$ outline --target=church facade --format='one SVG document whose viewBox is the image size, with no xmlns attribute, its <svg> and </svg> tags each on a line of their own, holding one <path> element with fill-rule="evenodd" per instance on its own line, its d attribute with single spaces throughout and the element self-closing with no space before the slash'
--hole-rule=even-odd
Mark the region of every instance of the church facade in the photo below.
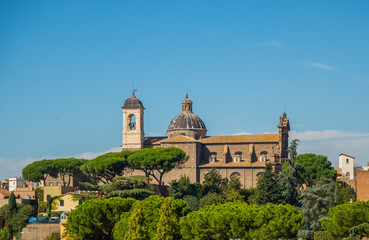
<svg viewBox="0 0 369 240">
<path fill-rule="evenodd" d="M 134 91 L 131 97 L 127 99 L 122 107 L 123 113 L 122 150 L 136 150 L 144 148 L 167 147 L 176 147 L 181 149 L 186 152 L 189 157 L 188 161 L 180 168 L 172 170 L 164 175 L 164 183 L 168 185 L 171 180 L 178 179 L 182 175 L 186 175 L 190 178 L 191 182 L 202 182 L 205 174 L 213 167 L 217 169 L 223 178 L 234 175 L 239 176 L 241 183 L 245 188 L 256 187 L 258 174 L 263 171 L 266 163 L 271 162 L 274 170 L 277 174 L 281 169 L 284 158 L 287 158 L 288 138 L 290 127 L 289 120 L 284 112 L 280 118 L 278 126 L 278 133 L 274 134 L 240 135 L 218 136 L 206 136 L 207 130 L 203 121 L 192 110 L 192 103 L 187 94 L 185 98 L 182 102 L 182 111 L 172 119 L 167 130 L 168 136 L 152 137 L 145 137 L 144 132 L 144 108 L 142 102 L 136 97 Z"/>
</svg>

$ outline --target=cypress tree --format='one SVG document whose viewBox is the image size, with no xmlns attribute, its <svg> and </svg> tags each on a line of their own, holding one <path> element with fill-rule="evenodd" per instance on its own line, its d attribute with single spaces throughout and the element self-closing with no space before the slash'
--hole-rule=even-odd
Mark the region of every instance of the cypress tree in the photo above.
<svg viewBox="0 0 369 240">
<path fill-rule="evenodd" d="M 142 206 L 140 202 L 136 202 L 136 203 L 133 209 L 130 217 L 128 221 L 128 230 L 124 238 L 126 240 L 144 240 L 148 239 L 147 232 L 148 230 L 145 221 L 142 209 Z"/>
<path fill-rule="evenodd" d="M 155 240 L 174 240 L 181 239 L 180 232 L 179 221 L 179 217 L 175 207 L 174 204 L 173 198 L 166 198 L 160 210 L 161 213 L 157 227 L 157 234 L 154 239 Z"/>
<path fill-rule="evenodd" d="M 17 207 L 15 196 L 13 192 L 12 191 L 8 201 L 9 209 L 9 210 L 12 215 L 16 214 L 18 210 Z"/>
</svg>

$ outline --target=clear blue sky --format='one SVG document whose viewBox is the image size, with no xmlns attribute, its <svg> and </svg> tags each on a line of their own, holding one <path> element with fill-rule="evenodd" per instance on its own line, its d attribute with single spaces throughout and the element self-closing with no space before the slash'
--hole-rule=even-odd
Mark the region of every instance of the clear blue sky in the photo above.
<svg viewBox="0 0 369 240">
<path fill-rule="evenodd" d="M 343 153 L 355 156 L 357 165 L 365 164 L 369 159 L 369 93 L 369 1 L 329 1 L 0 1 L 0 179 L 21 174 L 24 165 L 37 159 L 76 156 L 93 156 L 119 147 L 121 143 L 122 117 L 121 107 L 125 99 L 130 97 L 133 85 L 139 90 L 136 95 L 145 105 L 145 135 L 164 135 L 171 119 L 180 112 L 180 104 L 187 90 L 194 103 L 193 111 L 204 120 L 210 135 L 275 132 L 278 121 L 285 108 L 293 130 L 291 138 L 302 139 L 298 151 L 327 155 L 334 165 L 338 165 L 338 154 Z"/>
</svg>

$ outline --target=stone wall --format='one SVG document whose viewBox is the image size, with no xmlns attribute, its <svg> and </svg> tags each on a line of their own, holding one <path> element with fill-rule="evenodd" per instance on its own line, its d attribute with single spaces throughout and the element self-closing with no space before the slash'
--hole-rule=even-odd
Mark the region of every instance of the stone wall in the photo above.
<svg viewBox="0 0 369 240">
<path fill-rule="evenodd" d="M 25 227 L 22 230 L 23 234 L 22 235 L 22 240 L 42 240 L 48 236 L 49 236 L 54 232 L 60 233 L 60 224 L 58 223 L 51 223 L 47 224 L 29 224 Z"/>
</svg>

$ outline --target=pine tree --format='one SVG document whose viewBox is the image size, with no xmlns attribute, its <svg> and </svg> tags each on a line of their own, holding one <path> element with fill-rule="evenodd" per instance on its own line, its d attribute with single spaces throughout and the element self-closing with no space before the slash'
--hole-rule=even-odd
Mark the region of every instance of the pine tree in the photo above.
<svg viewBox="0 0 369 240">
<path fill-rule="evenodd" d="M 140 202 L 137 202 L 134 207 L 132 211 L 131 215 L 128 221 L 128 230 L 124 238 L 126 240 L 144 240 L 148 239 L 147 232 L 148 230 L 145 221 L 142 209 L 142 206 Z"/>
<path fill-rule="evenodd" d="M 279 183 L 278 183 L 276 175 L 272 170 L 272 166 L 271 163 L 266 163 L 264 172 L 262 172 L 257 184 L 256 192 L 256 196 L 255 200 L 257 204 L 262 205 L 263 205 L 269 202 L 269 203 L 280 204 L 282 199 L 281 195 Z"/>
<path fill-rule="evenodd" d="M 161 212 L 157 228 L 157 234 L 154 239 L 155 240 L 174 240 L 181 239 L 180 235 L 179 218 L 178 214 L 176 211 L 176 207 L 175 209 L 173 198 L 166 198 L 160 210 Z"/>
</svg>

